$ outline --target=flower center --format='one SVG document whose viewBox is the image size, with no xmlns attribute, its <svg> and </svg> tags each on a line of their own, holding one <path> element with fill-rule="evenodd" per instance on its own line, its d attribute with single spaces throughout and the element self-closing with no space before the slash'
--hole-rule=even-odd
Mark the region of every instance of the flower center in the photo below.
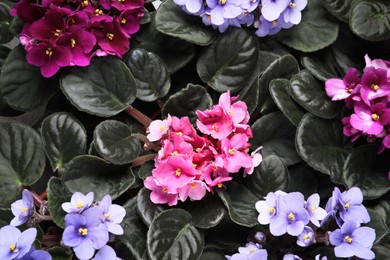
<svg viewBox="0 0 390 260">
<path fill-rule="evenodd" d="M 165 193 L 167 193 L 168 190 L 166 188 L 162 188 L 162 192 Z"/>
<path fill-rule="evenodd" d="M 20 250 L 15 246 L 17 245 L 13 244 L 9 246 L 10 250 L 14 253 L 18 252 Z"/>
<path fill-rule="evenodd" d="M 199 147 L 194 150 L 198 153 L 201 151 L 201 147 L 200 149 Z"/>
<path fill-rule="evenodd" d="M 223 184 L 222 186 L 222 183 L 218 183 L 217 186 L 218 188 L 222 188 Z"/>
<path fill-rule="evenodd" d="M 95 9 L 95 15 L 97 15 L 98 16 L 103 14 L 103 11 L 100 9 Z"/>
<path fill-rule="evenodd" d="M 274 213 L 275 209 L 274 207 L 270 207 L 269 209 L 269 213 Z"/>
<path fill-rule="evenodd" d="M 347 86 L 346 90 L 348 93 L 352 93 L 353 91 L 353 89 L 348 87 Z"/>
<path fill-rule="evenodd" d="M 122 24 L 126 24 L 127 20 L 124 18 L 122 19 L 121 19 L 120 23 Z"/>
<path fill-rule="evenodd" d="M 89 5 L 89 4 L 88 0 L 84 0 L 83 3 L 84 8 L 85 7 Z"/>
<path fill-rule="evenodd" d="M 234 155 L 235 153 L 235 149 L 233 148 L 229 148 L 228 152 L 230 156 L 231 155 Z"/>
<path fill-rule="evenodd" d="M 248 250 L 252 253 L 255 251 L 255 248 L 252 247 Z"/>
<path fill-rule="evenodd" d="M 350 207 L 350 205 L 351 204 L 348 203 L 344 204 L 344 208 L 347 209 L 351 208 Z"/>
<path fill-rule="evenodd" d="M 165 130 L 165 126 L 161 125 L 163 126 L 160 126 L 159 130 L 160 128 L 160 131 L 164 131 Z"/>
<path fill-rule="evenodd" d="M 50 47 L 46 49 L 45 54 L 50 57 L 51 57 L 53 53 L 52 48 L 51 49 Z"/>
<path fill-rule="evenodd" d="M 290 2 L 289 5 L 291 8 L 296 8 L 296 3 Z"/>
<path fill-rule="evenodd" d="M 114 38 L 114 34 L 110 33 L 107 33 L 106 36 L 108 39 L 112 41 Z"/>
<path fill-rule="evenodd" d="M 111 220 L 112 218 L 109 214 L 105 213 L 104 216 L 105 220 Z"/>
<path fill-rule="evenodd" d="M 314 212 L 316 209 L 316 207 L 312 206 L 311 207 L 312 212 Z"/>
<path fill-rule="evenodd" d="M 175 156 L 179 154 L 177 153 L 179 152 L 175 151 L 170 154 L 171 156 Z"/>
<path fill-rule="evenodd" d="M 345 236 L 344 238 L 344 242 L 345 241 L 348 243 L 352 243 L 353 239 L 353 238 L 349 236 Z"/>
<path fill-rule="evenodd" d="M 308 235 L 304 235 L 303 238 L 305 242 L 307 239 L 309 239 L 309 236 Z"/>
<path fill-rule="evenodd" d="M 119 3 L 121 3 L 125 2 L 125 0 L 118 0 Z"/>
<path fill-rule="evenodd" d="M 54 36 L 58 37 L 60 35 L 61 31 L 60 29 L 57 29 L 53 32 Z"/>
<path fill-rule="evenodd" d="M 295 220 L 295 216 L 291 211 L 288 216 L 288 218 L 290 221 L 294 221 Z"/>
<path fill-rule="evenodd" d="M 175 174 L 178 178 L 182 173 L 182 172 L 180 168 L 177 168 L 175 172 Z"/>
<path fill-rule="evenodd" d="M 377 91 L 379 88 L 380 87 L 376 84 L 372 84 L 371 88 L 373 89 L 371 90 Z"/>
<path fill-rule="evenodd" d="M 23 213 L 29 209 L 27 207 L 23 207 L 21 210 L 22 214 Z"/>
<path fill-rule="evenodd" d="M 83 227 L 84 228 L 79 228 L 78 231 L 79 234 L 83 236 L 86 236 L 88 233 L 88 229 Z"/>
<path fill-rule="evenodd" d="M 80 202 L 76 205 L 78 209 L 82 208 L 84 205 L 82 202 Z"/>
<path fill-rule="evenodd" d="M 196 185 L 197 184 L 194 183 L 190 184 L 190 187 L 193 189 L 197 188 L 196 187 Z"/>
<path fill-rule="evenodd" d="M 374 121 L 378 121 L 380 118 L 377 114 L 373 113 L 375 114 L 372 114 L 372 118 Z"/>
<path fill-rule="evenodd" d="M 272 25 L 277 25 L 277 21 L 275 20 L 273 20 L 272 23 Z"/>
<path fill-rule="evenodd" d="M 229 115 L 231 115 L 235 112 L 231 109 L 228 111 Z"/>
<path fill-rule="evenodd" d="M 212 132 L 217 132 L 218 130 L 218 126 L 214 124 L 211 128 Z"/>
<path fill-rule="evenodd" d="M 219 3 L 222 5 L 226 4 L 227 0 L 219 0 Z"/>
<path fill-rule="evenodd" d="M 70 41 L 71 43 L 71 47 L 74 48 L 76 43 L 75 39 L 73 37 Z"/>
</svg>

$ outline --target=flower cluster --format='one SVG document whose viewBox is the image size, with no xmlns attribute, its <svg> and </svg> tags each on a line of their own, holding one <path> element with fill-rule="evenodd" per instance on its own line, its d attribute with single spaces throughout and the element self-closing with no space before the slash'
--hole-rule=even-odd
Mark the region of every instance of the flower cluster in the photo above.
<svg viewBox="0 0 390 260">
<path fill-rule="evenodd" d="M 238 249 L 238 253 L 234 254 L 231 256 L 226 256 L 227 259 L 232 260 L 265 260 L 268 258 L 268 254 L 266 250 L 262 248 L 262 244 L 250 242 L 245 245 L 245 247 L 239 247 Z"/>
<path fill-rule="evenodd" d="M 121 235 L 124 233 L 123 229 L 120 225 L 126 213 L 124 208 L 118 205 L 112 203 L 110 195 L 104 196 L 101 201 L 93 204 L 94 196 L 93 191 L 86 195 L 76 192 L 72 196 L 70 202 L 66 202 L 62 204 L 62 209 L 68 213 L 65 217 L 65 229 L 62 238 L 64 244 L 73 248 L 76 255 L 79 259 L 91 259 L 95 253 L 95 250 L 99 250 L 94 257 L 95 260 L 112 259 L 117 259 L 115 252 L 112 248 L 106 245 L 109 240 L 109 233 L 116 235 Z"/>
<path fill-rule="evenodd" d="M 223 187 L 222 183 L 232 179 L 231 173 L 236 173 L 244 167 L 244 175 L 252 173 L 254 168 L 259 165 L 262 159 L 261 155 L 255 151 L 250 155 L 248 153 L 250 145 L 248 141 L 252 136 L 252 131 L 248 124 L 249 116 L 246 104 L 241 101 L 231 103 L 238 97 L 230 97 L 230 92 L 220 95 L 219 104 L 206 111 L 196 111 L 198 118 L 196 125 L 202 135 L 200 136 L 190 122 L 188 117 L 179 118 L 171 116 L 164 120 L 156 120 L 151 123 L 148 129 L 149 133 L 147 137 L 151 142 L 160 141 L 161 148 L 155 159 L 156 168 L 152 171 L 152 175 L 145 179 L 144 184 L 146 188 L 152 190 L 151 201 L 158 204 L 176 205 L 178 200 L 185 201 L 188 197 L 192 200 L 199 200 L 204 197 L 207 191 L 213 191 L 214 187 Z"/>
<path fill-rule="evenodd" d="M 120 57 L 129 49 L 129 37 L 139 30 L 139 20 L 143 15 L 143 8 L 144 0 L 121 1 L 101 0 L 97 1 L 87 0 L 43 0 L 38 5 L 35 0 L 22 0 L 15 4 L 10 13 L 14 16 L 18 16 L 24 23 L 23 29 L 19 37 L 27 52 L 27 63 L 40 67 L 43 77 L 52 77 L 61 67 L 72 66 L 88 66 L 92 57 L 97 56 L 115 55 Z"/>
<path fill-rule="evenodd" d="M 246 26 L 253 26 L 257 28 L 256 35 L 262 37 L 275 34 L 283 28 L 287 29 L 301 22 L 301 11 L 307 6 L 307 0 L 220 0 L 173 0 L 176 4 L 182 7 L 182 9 L 188 13 L 200 16 L 205 25 L 210 25 L 221 32 L 226 31 L 229 26 L 237 27 Z"/>
<path fill-rule="evenodd" d="M 379 153 L 385 149 L 390 147 L 390 62 L 385 60 L 377 59 L 372 60 L 366 55 L 365 57 L 366 65 L 360 78 L 359 73 L 356 68 L 350 68 L 347 72 L 343 80 L 334 78 L 326 81 L 325 86 L 327 94 L 333 100 L 345 100 L 346 106 L 354 111 L 350 116 L 343 118 L 344 129 L 343 130 L 345 136 L 352 137 L 353 142 L 360 136 L 367 136 L 367 141 L 372 142 L 377 139 L 383 139 Z"/>
</svg>

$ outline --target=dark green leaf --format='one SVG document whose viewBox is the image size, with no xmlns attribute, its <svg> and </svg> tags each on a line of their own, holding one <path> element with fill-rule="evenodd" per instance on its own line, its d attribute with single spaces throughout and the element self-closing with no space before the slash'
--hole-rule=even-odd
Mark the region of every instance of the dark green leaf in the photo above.
<svg viewBox="0 0 390 260">
<path fill-rule="evenodd" d="M 125 192 L 134 183 L 135 179 L 131 169 L 127 166 L 119 166 L 113 165 L 98 157 L 87 155 L 82 155 L 74 158 L 66 165 L 62 178 L 63 185 L 71 192 L 75 192 L 77 191 L 85 194 L 91 191 L 95 192 L 95 199 L 99 200 L 100 199 L 107 194 L 111 195 L 113 200 Z"/>
<path fill-rule="evenodd" d="M 143 180 L 147 178 L 147 177 L 152 175 L 152 171 L 155 167 L 155 165 L 154 161 L 146 161 L 140 168 L 138 172 L 138 177 Z"/>
<path fill-rule="evenodd" d="M 11 51 L 2 67 L 2 73 L 0 79 L 0 90 L 3 100 L 14 109 L 24 111 L 29 111 L 44 105 L 58 90 L 58 80 L 54 77 L 48 79 L 41 76 L 40 69 L 27 63 L 26 58 L 26 53 L 23 47 L 20 45 Z"/>
<path fill-rule="evenodd" d="M 379 41 L 383 40 L 390 39 L 390 14 L 388 9 L 389 5 L 388 3 L 380 0 L 362 0 L 357 3 L 353 8 L 351 14 L 350 21 L 349 21 L 351 30 L 357 35 L 362 38 L 366 40 L 375 41 Z"/>
<path fill-rule="evenodd" d="M 56 113 L 49 116 L 43 121 L 41 128 L 41 134 L 46 153 L 50 161 L 53 171 L 57 169 L 62 171 L 65 164 L 69 162 L 73 157 L 84 154 L 86 149 L 87 137 L 85 129 L 79 121 L 71 114 L 62 112 L 60 113 Z"/>
<path fill-rule="evenodd" d="M 257 107 L 258 103 L 259 95 L 260 88 L 259 90 L 259 80 L 257 77 L 252 84 L 242 89 L 237 93 L 239 97 L 238 98 L 237 100 L 241 100 L 242 101 L 247 105 L 248 111 L 250 114 L 254 112 Z"/>
<path fill-rule="evenodd" d="M 194 201 L 192 202 L 188 211 L 192 216 L 192 222 L 196 227 L 206 229 L 213 227 L 219 224 L 225 215 L 225 210 L 222 204 L 217 199 L 215 195 L 209 195 L 199 201 Z"/>
<path fill-rule="evenodd" d="M 332 53 L 329 49 L 325 51 L 317 52 L 304 55 L 301 60 L 302 64 L 313 76 L 322 81 L 326 81 L 327 79 L 334 78 L 338 78 L 339 76 L 338 72 L 335 66 L 335 62 L 333 58 Z"/>
<path fill-rule="evenodd" d="M 251 85 L 258 76 L 258 71 L 257 67 L 260 65 L 258 61 L 259 51 L 258 39 L 250 31 L 239 29 L 231 29 L 220 35 L 217 40 L 204 51 L 199 58 L 197 64 L 197 71 L 201 79 L 215 90 L 221 93 L 230 89 L 233 93 L 234 92 Z"/>
<path fill-rule="evenodd" d="M 117 244 L 116 242 L 114 249 L 118 258 L 125 260 L 137 260 L 137 259 L 126 245 L 122 242 L 118 242 Z"/>
<path fill-rule="evenodd" d="M 337 183 L 342 183 L 342 174 L 344 163 L 351 150 L 350 148 L 345 146 L 343 136 L 341 123 L 338 119 L 332 120 L 320 119 L 311 114 L 306 114 L 301 121 L 297 129 L 296 142 L 297 151 L 301 156 L 310 166 L 319 171 L 330 176 L 332 180 Z"/>
<path fill-rule="evenodd" d="M 12 50 L 7 47 L 3 46 L 0 45 L 0 72 L 1 70 L 1 69 L 5 61 L 5 60 L 11 51 Z"/>
<path fill-rule="evenodd" d="M 390 229 L 386 224 L 380 213 L 377 212 L 369 208 L 368 207 L 368 211 L 371 219 L 369 223 L 366 224 L 367 226 L 372 228 L 375 229 L 376 235 L 376 239 L 374 244 L 378 244 L 384 238 L 390 236 Z"/>
<path fill-rule="evenodd" d="M 203 233 L 191 224 L 191 215 L 186 211 L 182 209 L 170 209 L 159 214 L 153 221 L 147 233 L 147 247 L 151 259 L 165 260 L 183 259 L 194 260 L 199 258 L 202 252 L 204 244 L 204 237 Z"/>
<path fill-rule="evenodd" d="M 195 44 L 204 46 L 212 43 L 216 37 L 216 33 L 212 29 L 207 27 L 203 25 L 200 18 L 190 15 L 186 13 L 177 5 L 171 0 L 167 0 L 162 3 L 157 12 L 155 17 L 157 30 L 165 34 L 182 39 Z"/>
<path fill-rule="evenodd" d="M 280 58 L 280 55 L 270 51 L 263 51 L 263 45 L 261 49 L 259 52 L 259 57 L 260 63 L 259 72 L 264 72 L 273 62 L 279 58 Z"/>
<path fill-rule="evenodd" d="M 7 5 L 5 3 L 1 3 L 0 1 L 0 44 L 8 43 L 8 42 L 12 40 L 14 36 L 12 34 L 9 30 L 10 25 L 12 18 L 12 17 L 10 14 L 10 12 L 11 8 Z"/>
<path fill-rule="evenodd" d="M 316 79 L 306 70 L 302 70 L 301 72 L 296 75 L 291 79 L 290 86 L 290 93 L 293 99 L 300 105 L 315 115 L 322 118 L 332 118 L 336 116 L 340 111 L 340 104 L 331 100 L 327 95 L 325 89 L 325 85 L 321 82 Z"/>
<path fill-rule="evenodd" d="M 18 195 L 22 188 L 22 186 L 28 186 L 33 184 L 42 176 L 45 166 L 45 158 L 44 149 L 39 135 L 30 127 L 21 123 L 11 122 L 2 122 L 0 125 L 0 191 L 1 195 L 0 198 L 0 204 L 9 204 Z"/>
<path fill-rule="evenodd" d="M 266 157 L 271 154 L 277 155 L 283 162 L 287 166 L 292 165 L 302 160 L 295 149 L 295 128 L 285 116 L 280 112 L 275 113 L 271 113 L 263 116 L 252 125 L 252 130 L 254 136 L 252 142 L 252 148 L 256 148 L 262 146 L 261 154 Z"/>
<path fill-rule="evenodd" d="M 305 163 L 299 163 L 289 168 L 288 173 L 289 178 L 288 187 L 288 192 L 301 192 L 306 198 L 313 194 L 317 192 L 318 187 L 319 183 L 318 178 L 316 177 L 319 173 L 315 171 Z"/>
<path fill-rule="evenodd" d="M 162 212 L 168 208 L 164 205 L 157 205 L 153 203 L 150 199 L 150 190 L 149 190 L 144 187 L 138 192 L 137 199 L 137 209 L 139 214 L 144 222 L 147 226 L 150 226 L 155 217 Z"/>
<path fill-rule="evenodd" d="M 202 253 L 200 260 L 225 260 L 226 258 L 223 252 L 221 251 L 210 249 L 205 249 Z"/>
<path fill-rule="evenodd" d="M 0 208 L 0 227 L 2 227 L 10 224 L 11 220 L 15 217 L 14 216 L 9 208 Z"/>
<path fill-rule="evenodd" d="M 325 8 L 334 16 L 338 19 L 343 22 L 348 23 L 350 15 L 352 8 L 357 1 L 358 0 L 323 0 L 322 3 Z"/>
<path fill-rule="evenodd" d="M 124 234 L 118 238 L 127 246 L 137 259 L 141 259 L 145 260 L 149 259 L 146 248 L 147 247 L 146 242 L 146 234 L 148 230 L 143 221 L 137 212 L 136 203 L 137 198 L 132 198 L 123 205 L 126 211 L 126 214 L 121 224 L 124 230 Z"/>
<path fill-rule="evenodd" d="M 386 224 L 386 225 L 390 227 L 390 194 L 388 194 L 382 198 L 377 205 L 370 207 L 371 209 L 379 214 Z"/>
<path fill-rule="evenodd" d="M 73 255 L 70 250 L 66 250 L 65 248 L 56 246 L 54 247 L 52 247 L 47 250 L 50 254 L 52 256 L 52 260 L 71 260 L 73 259 Z"/>
<path fill-rule="evenodd" d="M 249 176 L 247 181 L 248 187 L 257 197 L 265 197 L 269 192 L 273 192 L 277 190 L 287 191 L 288 183 L 288 170 L 279 157 L 271 154 L 263 159 L 263 160 L 259 166 L 255 168 L 253 173 Z"/>
<path fill-rule="evenodd" d="M 103 158 L 112 163 L 121 165 L 131 163 L 134 159 L 138 157 L 141 151 L 141 146 L 139 140 L 135 137 L 131 136 L 132 133 L 130 128 L 125 124 L 121 122 L 114 120 L 107 120 L 102 122 L 95 128 L 94 135 L 94 141 L 95 147 L 97 151 Z"/>
<path fill-rule="evenodd" d="M 171 86 L 169 73 L 163 62 L 162 62 L 158 56 L 151 52 L 149 52 L 143 49 L 136 49 L 131 51 L 125 62 L 128 66 L 135 79 L 137 90 L 137 98 L 144 101 L 150 102 L 154 101 L 159 98 L 164 97 L 168 92 Z"/>
<path fill-rule="evenodd" d="M 55 177 L 51 177 L 48 183 L 47 190 L 48 204 L 50 215 L 52 219 L 55 224 L 62 228 L 65 228 L 64 222 L 64 218 L 67 213 L 62 209 L 61 205 L 65 202 L 69 202 L 72 195 L 63 185 L 60 179 Z"/>
<path fill-rule="evenodd" d="M 243 186 L 233 182 L 227 183 L 227 189 L 217 189 L 217 194 L 222 200 L 224 204 L 228 209 L 229 215 L 232 221 L 242 226 L 248 227 L 252 227 L 258 224 L 257 217 L 258 217 L 258 213 L 255 208 L 255 204 L 259 199 L 253 193 Z"/>
<path fill-rule="evenodd" d="M 172 95 L 169 98 L 165 104 L 162 113 L 165 116 L 170 115 L 179 117 L 188 116 L 193 124 L 196 121 L 197 117 L 195 113 L 196 110 L 200 110 L 202 111 L 210 108 L 213 104 L 211 97 L 203 87 L 198 85 L 188 84 L 187 87 Z"/>
<path fill-rule="evenodd" d="M 377 245 L 372 248 L 373 252 L 374 251 L 376 259 L 388 259 L 388 258 L 390 254 L 390 248 L 386 246 L 378 245 Z"/>
<path fill-rule="evenodd" d="M 73 68 L 61 78 L 61 89 L 68 99 L 80 110 L 94 115 L 106 117 L 112 116 L 117 114 L 132 104 L 136 97 L 136 85 L 135 80 L 130 71 L 124 63 L 117 58 L 111 56 L 102 58 L 94 58 L 89 66 L 81 68 L 77 67 Z"/>
<path fill-rule="evenodd" d="M 287 30 L 283 30 L 276 36 L 280 41 L 290 47 L 305 52 L 311 52 L 319 50 L 332 44 L 336 39 L 338 35 L 339 29 L 338 23 L 334 22 L 329 15 L 326 10 L 322 5 L 322 0 L 310 0 L 307 7 L 302 11 L 302 21 L 297 25 Z"/>
<path fill-rule="evenodd" d="M 278 107 L 283 113 L 290 122 L 294 124 L 294 126 L 298 126 L 299 123 L 305 113 L 303 109 L 292 99 L 288 91 L 290 87 L 290 81 L 285 79 L 275 79 L 270 82 L 270 92 L 271 96 L 275 103 Z"/>
</svg>

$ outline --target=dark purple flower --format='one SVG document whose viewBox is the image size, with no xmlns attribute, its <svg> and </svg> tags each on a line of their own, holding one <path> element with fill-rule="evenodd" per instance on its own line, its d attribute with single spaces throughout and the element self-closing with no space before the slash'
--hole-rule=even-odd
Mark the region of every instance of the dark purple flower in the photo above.
<svg viewBox="0 0 390 260">
<path fill-rule="evenodd" d="M 386 103 L 378 103 L 374 105 L 370 106 L 363 102 L 359 102 L 355 104 L 354 111 L 355 113 L 350 116 L 350 122 L 351 126 L 358 130 L 362 131 L 364 133 L 371 135 L 376 135 L 380 134 L 384 130 L 384 126 L 390 123 L 390 108 L 387 108 Z"/>
<path fill-rule="evenodd" d="M 283 13 L 284 21 L 287 23 L 291 23 L 296 25 L 300 23 L 302 15 L 301 16 L 301 11 L 306 7 L 307 3 L 308 0 L 291 0 L 287 7 L 284 11 Z"/>
<path fill-rule="evenodd" d="M 362 86 L 360 93 L 363 100 L 367 105 L 371 105 L 370 101 L 377 98 L 385 96 L 390 95 L 390 84 L 387 77 L 387 71 L 383 69 L 371 67 L 366 67 L 362 76 L 361 84 Z"/>
<path fill-rule="evenodd" d="M 137 9 L 143 6 L 144 2 L 144 0 L 99 0 L 100 3 L 104 9 L 108 10 L 113 7 L 119 11 L 128 10 L 132 10 Z"/>
<path fill-rule="evenodd" d="M 211 20 L 212 24 L 217 25 L 221 25 L 227 20 L 225 19 L 235 18 L 240 15 L 241 15 L 243 11 L 241 7 L 240 8 L 241 2 L 241 0 L 206 0 L 207 5 L 210 9 Z"/>
<path fill-rule="evenodd" d="M 95 256 L 92 260 L 116 260 L 116 259 L 120 260 L 121 259 L 117 257 L 115 252 L 114 249 L 109 246 L 105 245 L 97 252 Z"/>
<path fill-rule="evenodd" d="M 35 0 L 21 0 L 13 5 L 13 7 L 9 13 L 13 16 L 17 16 L 23 21 L 28 24 L 32 23 L 40 18 L 44 15 L 44 9 L 40 7 L 37 5 Z"/>
<path fill-rule="evenodd" d="M 293 236 L 298 236 L 304 230 L 304 226 L 309 223 L 310 217 L 307 211 L 304 207 L 304 198 L 302 194 L 298 192 L 292 192 L 279 199 L 278 208 L 278 212 L 276 218 L 272 219 L 270 223 L 270 232 L 275 236 L 279 236 L 287 233 Z"/>
<path fill-rule="evenodd" d="M 65 31 L 66 27 L 66 21 L 62 15 L 58 12 L 54 10 L 49 9 L 43 17 L 31 24 L 30 29 L 31 36 L 36 39 L 42 41 L 46 41 L 50 40 L 54 43 Z"/>
<path fill-rule="evenodd" d="M 335 256 L 345 258 L 355 256 L 364 259 L 371 259 L 375 258 L 374 252 L 370 250 L 376 237 L 375 230 L 369 227 L 357 227 L 355 221 L 348 221 L 343 224 L 341 228 L 334 231 L 330 234 L 329 239 L 330 243 L 335 246 L 334 250 L 335 252 Z"/>
<path fill-rule="evenodd" d="M 94 195 L 93 192 L 90 192 L 86 195 L 83 194 L 79 192 L 75 192 L 72 196 L 70 202 L 66 202 L 61 205 L 63 210 L 68 213 L 81 213 L 92 205 L 94 199 Z"/>
<path fill-rule="evenodd" d="M 315 235 L 313 229 L 307 226 L 306 225 L 302 233 L 298 235 L 298 237 L 297 244 L 302 247 L 306 247 L 311 245 L 313 242 L 315 238 Z"/>
<path fill-rule="evenodd" d="M 114 204 L 112 204 L 111 196 L 109 195 L 105 195 L 99 203 L 98 207 L 102 210 L 104 222 L 107 226 L 109 232 L 116 235 L 122 235 L 124 231 L 123 230 L 123 229 L 120 225 L 126 213 L 125 209 L 121 206 Z"/>
<path fill-rule="evenodd" d="M 265 20 L 272 21 L 277 20 L 280 16 L 280 15 L 288 6 L 290 2 L 290 0 L 262 0 L 262 7 L 261 11 L 262 15 L 265 19 Z"/>
<path fill-rule="evenodd" d="M 22 232 L 18 228 L 11 226 L 5 226 L 0 229 L 0 259 L 4 260 L 17 259 L 22 257 L 29 252 L 32 245 L 36 237 L 37 233 L 36 228 L 30 228 Z"/>
<path fill-rule="evenodd" d="M 91 207 L 83 212 L 82 214 L 74 213 L 70 213 L 65 216 L 65 229 L 62 237 L 63 243 L 67 246 L 73 247 L 74 252 L 79 259 L 90 259 L 94 254 L 96 250 L 102 248 L 108 241 L 109 237 L 107 227 L 102 221 L 101 217 L 103 213 L 100 208 L 96 207 Z"/>
<path fill-rule="evenodd" d="M 21 225 L 27 221 L 29 217 L 33 214 L 34 208 L 33 198 L 30 192 L 26 189 L 24 189 L 22 193 L 22 199 L 18 200 L 11 204 L 11 210 L 13 214 L 15 217 L 11 220 L 10 225 L 13 226 L 17 226 Z"/>
<path fill-rule="evenodd" d="M 193 14 L 198 13 L 203 7 L 203 0 L 174 0 L 175 3 L 180 6 L 184 6 L 187 11 Z"/>
<path fill-rule="evenodd" d="M 29 252 L 26 254 L 21 258 L 16 258 L 19 260 L 52 260 L 52 258 L 50 254 L 46 251 L 44 250 L 35 250 L 37 249 L 33 246 L 32 246 Z"/>
<path fill-rule="evenodd" d="M 119 15 L 118 19 L 122 32 L 128 37 L 130 37 L 130 35 L 135 33 L 139 30 L 140 26 L 138 20 L 139 22 L 139 17 L 137 13 L 133 13 L 135 12 L 129 10 L 125 10 Z"/>
<path fill-rule="evenodd" d="M 320 220 L 324 219 L 327 214 L 327 212 L 323 209 L 320 206 L 319 208 L 320 199 L 319 195 L 316 193 L 314 194 L 313 194 L 308 198 L 306 202 L 305 207 L 309 214 L 310 218 L 310 220 L 315 226 L 319 227 L 320 225 L 319 220 Z"/>
</svg>

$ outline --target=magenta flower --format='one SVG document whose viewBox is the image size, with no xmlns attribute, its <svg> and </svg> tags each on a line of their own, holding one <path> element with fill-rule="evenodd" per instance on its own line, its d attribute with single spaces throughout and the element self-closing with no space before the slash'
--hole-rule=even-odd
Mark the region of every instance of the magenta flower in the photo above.
<svg viewBox="0 0 390 260">
<path fill-rule="evenodd" d="M 139 20 L 139 11 L 138 13 L 134 13 L 134 11 L 129 10 L 125 10 L 119 15 L 118 19 L 120 26 L 121 30 L 125 36 L 130 37 L 130 35 L 135 33 L 139 30 L 140 26 L 138 22 Z"/>
<path fill-rule="evenodd" d="M 144 1 L 145 0 L 119 0 L 121 1 L 115 0 L 100 0 L 101 6 L 107 10 L 108 10 L 112 7 L 118 10 L 118 11 L 129 10 L 140 9 L 138 8 L 143 7 Z"/>
<path fill-rule="evenodd" d="M 22 199 L 18 200 L 11 204 L 11 209 L 12 213 L 15 217 L 11 220 L 10 225 L 13 226 L 17 226 L 21 225 L 27 221 L 30 216 L 34 213 L 34 205 L 33 198 L 30 192 L 26 189 L 24 189 L 22 193 Z"/>
<path fill-rule="evenodd" d="M 161 185 L 158 181 L 157 179 L 152 176 L 148 176 L 144 181 L 144 186 L 148 189 L 152 191 L 150 197 L 151 201 L 156 204 L 167 204 L 170 206 L 176 205 L 178 200 L 178 193 L 172 193 L 168 192 L 168 189 L 166 185 Z"/>
<path fill-rule="evenodd" d="M 390 70 L 388 61 L 380 59 L 377 59 L 371 60 L 367 54 L 363 57 L 365 58 L 366 67 L 374 67 L 376 69 L 381 68 L 379 69 L 383 69 L 387 71 L 387 76 L 390 77 Z"/>
<path fill-rule="evenodd" d="M 356 112 L 350 116 L 350 123 L 354 128 L 363 132 L 370 135 L 376 135 L 380 134 L 383 130 L 385 125 L 390 124 L 390 108 L 386 108 L 386 104 L 382 103 L 378 103 L 369 107 L 364 102 L 359 102 L 355 104 L 354 111 Z"/>
<path fill-rule="evenodd" d="M 13 6 L 13 7 L 9 13 L 13 16 L 17 16 L 23 21 L 28 24 L 28 23 L 32 23 L 40 18 L 44 15 L 44 10 L 37 5 L 35 0 L 22 0 L 18 2 L 16 2 Z"/>
<path fill-rule="evenodd" d="M 72 196 L 70 202 L 66 202 L 61 205 L 63 210 L 68 213 L 81 213 L 92 205 L 94 199 L 94 195 L 93 192 L 90 192 L 86 195 L 83 194 L 79 192 L 75 192 Z"/>
<path fill-rule="evenodd" d="M 221 149 L 224 154 L 224 167 L 228 172 L 233 173 L 238 172 L 241 167 L 248 168 L 253 167 L 252 159 L 244 150 L 250 146 L 248 142 L 248 137 L 243 134 L 235 134 L 230 139 L 226 138 L 221 141 Z"/>
<path fill-rule="evenodd" d="M 171 130 L 171 138 L 174 136 L 181 136 L 187 141 L 192 141 L 194 136 L 197 136 L 196 131 L 192 125 L 188 117 L 186 116 L 184 117 L 179 118 L 175 117 L 172 117 Z"/>
<path fill-rule="evenodd" d="M 42 41 L 46 41 L 51 40 L 54 44 L 58 38 L 65 32 L 66 22 L 64 18 L 60 13 L 53 9 L 49 9 L 42 18 L 32 23 L 30 27 L 30 32 L 32 37 L 38 40 Z"/>
<path fill-rule="evenodd" d="M 0 259 L 5 260 L 18 259 L 24 256 L 30 251 L 32 244 L 36 238 L 37 232 L 36 228 L 29 228 L 22 232 L 17 228 L 9 225 L 1 228 L 0 231 Z"/>
<path fill-rule="evenodd" d="M 359 75 L 358 71 L 354 68 L 349 68 L 343 80 L 334 78 L 326 80 L 325 85 L 325 89 L 328 96 L 332 98 L 333 101 L 345 99 L 349 97 L 354 94 L 359 93 L 360 87 L 358 84 L 360 83 Z"/>
<path fill-rule="evenodd" d="M 371 67 L 364 68 L 364 74 L 362 75 L 362 79 L 361 83 L 362 87 L 360 91 L 361 96 L 364 102 L 368 105 L 370 105 L 372 100 L 377 98 L 386 96 L 390 95 L 390 84 L 387 78 L 387 71 L 383 69 Z"/>
<path fill-rule="evenodd" d="M 99 203 L 98 206 L 101 210 L 103 214 L 102 217 L 104 221 L 104 222 L 107 226 L 108 232 L 109 232 L 116 235 L 121 235 L 124 233 L 123 229 L 120 225 L 120 224 L 123 220 L 124 216 L 125 218 L 126 213 L 125 209 L 121 206 L 114 204 L 112 204 L 111 196 L 109 195 L 105 195 Z"/>
<path fill-rule="evenodd" d="M 101 49 L 109 54 L 114 55 L 121 57 L 128 49 L 130 45 L 129 39 L 122 33 L 120 25 L 116 19 L 111 21 L 106 21 L 102 22 L 103 26 L 100 28 L 94 27 L 91 32 L 96 36 L 97 42 Z"/>
<path fill-rule="evenodd" d="M 343 129 L 343 134 L 349 137 L 352 137 L 351 141 L 353 142 L 359 137 L 362 135 L 362 131 L 355 129 L 350 123 L 350 117 L 346 117 L 342 119 L 342 122 L 344 126 Z"/>
</svg>

